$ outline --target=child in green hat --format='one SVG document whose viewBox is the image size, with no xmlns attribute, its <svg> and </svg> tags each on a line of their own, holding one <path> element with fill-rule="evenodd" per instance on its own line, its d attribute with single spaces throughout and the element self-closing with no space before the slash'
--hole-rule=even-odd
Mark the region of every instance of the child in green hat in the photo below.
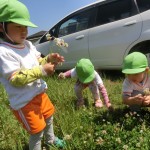
<svg viewBox="0 0 150 150">
<path fill-rule="evenodd" d="M 150 106 L 150 93 L 149 91 L 150 87 L 150 83 L 149 70 L 148 63 L 147 59 L 145 55 L 139 52 L 133 52 L 125 57 L 123 64 L 122 72 L 127 75 L 123 83 L 122 91 L 123 103 L 129 106 L 134 111 L 138 111 L 141 106 Z"/>
<path fill-rule="evenodd" d="M 28 10 L 26 6 L 17 0 L 0 0 L 0 66 L 0 81 L 4 86 L 8 95 L 9 100 L 11 109 L 18 120 L 29 133 L 30 134 L 29 147 L 30 150 L 41 150 L 41 140 L 44 134 L 45 136 L 45 141 L 47 145 L 55 145 L 62 148 L 65 146 L 64 141 L 60 139 L 54 135 L 53 126 L 53 116 L 55 109 L 48 96 L 45 92 L 47 88 L 47 83 L 41 78 L 44 76 L 49 76 L 53 74 L 58 63 L 64 62 L 64 57 L 59 55 L 58 53 L 54 53 L 50 54 L 44 58 L 41 58 L 41 55 L 36 49 L 32 43 L 26 40 L 27 34 L 28 32 L 27 27 L 38 27 L 30 21 L 30 16 Z"/>
<path fill-rule="evenodd" d="M 110 101 L 108 97 L 107 91 L 100 76 L 99 75 L 94 69 L 94 67 L 92 63 L 89 59 L 84 58 L 79 60 L 74 68 L 63 73 L 61 73 L 59 74 L 59 78 L 74 77 L 78 78 L 77 79 L 74 89 L 78 100 L 77 101 L 77 106 L 81 106 L 84 105 L 84 99 L 82 95 L 82 91 L 88 86 L 93 95 L 94 99 L 95 107 L 101 108 L 102 106 L 103 108 L 103 102 L 101 101 L 99 91 L 100 91 L 103 97 L 106 107 L 109 108 L 111 107 L 111 105 Z"/>
</svg>

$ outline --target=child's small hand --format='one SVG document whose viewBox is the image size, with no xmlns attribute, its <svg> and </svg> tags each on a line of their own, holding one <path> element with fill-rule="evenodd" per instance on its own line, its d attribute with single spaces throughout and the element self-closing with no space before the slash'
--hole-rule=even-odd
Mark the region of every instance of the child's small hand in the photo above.
<svg viewBox="0 0 150 150">
<path fill-rule="evenodd" d="M 65 79 L 65 75 L 62 71 L 58 76 L 58 78 L 63 79 Z"/>
<path fill-rule="evenodd" d="M 51 63 L 46 63 L 48 64 L 43 65 L 43 68 L 47 75 L 52 75 L 55 71 L 55 65 Z"/>
<path fill-rule="evenodd" d="M 142 94 L 139 94 L 135 96 L 131 99 L 133 99 L 135 104 L 140 105 L 142 105 L 144 98 Z"/>
<path fill-rule="evenodd" d="M 147 106 L 150 105 L 150 95 L 146 96 L 144 96 L 143 103 L 142 104 L 143 106 Z"/>
<path fill-rule="evenodd" d="M 50 54 L 49 54 L 48 58 L 48 62 L 52 62 L 50 63 L 57 65 L 62 63 L 63 61 L 64 63 L 64 57 L 60 55 L 57 53 L 52 53 Z"/>
</svg>

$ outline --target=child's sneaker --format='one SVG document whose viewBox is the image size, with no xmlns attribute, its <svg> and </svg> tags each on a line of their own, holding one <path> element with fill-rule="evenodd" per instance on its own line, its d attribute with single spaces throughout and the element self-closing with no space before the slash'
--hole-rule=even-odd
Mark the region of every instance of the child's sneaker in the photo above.
<svg viewBox="0 0 150 150">
<path fill-rule="evenodd" d="M 66 144 L 64 140 L 62 140 L 57 137 L 55 137 L 55 139 L 53 143 L 46 143 L 47 146 L 52 146 L 62 149 L 64 148 Z"/>
<path fill-rule="evenodd" d="M 103 107 L 103 104 L 101 100 L 96 100 L 95 102 L 95 106 L 96 108 L 100 108 Z"/>
</svg>

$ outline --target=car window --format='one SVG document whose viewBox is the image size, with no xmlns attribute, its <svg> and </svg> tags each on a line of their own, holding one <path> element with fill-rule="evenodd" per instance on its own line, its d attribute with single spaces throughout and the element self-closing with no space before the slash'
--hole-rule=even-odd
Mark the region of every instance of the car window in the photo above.
<svg viewBox="0 0 150 150">
<path fill-rule="evenodd" d="M 148 11 L 146 10 L 150 9 L 150 0 L 137 0 L 138 8 L 139 6 L 139 11 L 141 12 Z"/>
<path fill-rule="evenodd" d="M 135 5 L 132 0 L 115 0 L 117 1 L 113 1 L 109 3 L 108 3 L 98 6 L 98 12 L 96 21 L 96 25 L 101 25 L 115 21 L 129 17 L 130 17 L 138 13 L 138 12 Z"/>
<path fill-rule="evenodd" d="M 94 25 L 94 20 L 95 16 L 94 18 L 95 9 L 94 8 L 90 8 L 92 9 L 87 10 L 83 12 L 83 11 L 76 14 L 72 16 L 66 20 L 62 23 L 61 23 L 59 28 L 58 29 L 58 37 L 64 36 L 70 34 L 83 30 L 87 29 L 92 26 L 93 23 Z"/>
</svg>

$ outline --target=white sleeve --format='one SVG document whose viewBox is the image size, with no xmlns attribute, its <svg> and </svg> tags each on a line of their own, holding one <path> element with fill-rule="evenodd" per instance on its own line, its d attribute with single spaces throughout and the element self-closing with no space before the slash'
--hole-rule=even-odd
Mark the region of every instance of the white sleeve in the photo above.
<svg viewBox="0 0 150 150">
<path fill-rule="evenodd" d="M 77 77 L 76 69 L 74 68 L 72 69 L 71 70 L 71 77 Z"/>
<path fill-rule="evenodd" d="M 98 85 L 104 84 L 103 83 L 103 82 L 99 74 L 95 71 L 95 80 L 97 84 Z"/>
</svg>

